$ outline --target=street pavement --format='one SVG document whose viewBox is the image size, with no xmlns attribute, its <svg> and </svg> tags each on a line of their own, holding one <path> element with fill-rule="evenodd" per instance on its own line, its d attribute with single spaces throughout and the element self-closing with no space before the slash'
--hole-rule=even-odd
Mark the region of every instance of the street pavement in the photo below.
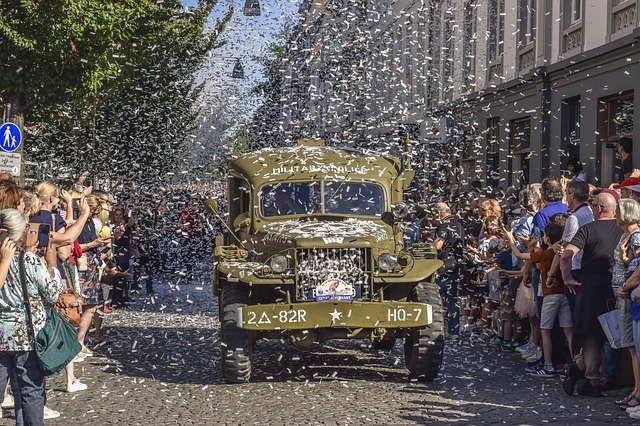
<svg viewBox="0 0 640 426">
<path fill-rule="evenodd" d="M 96 356 L 76 365 L 76 376 L 90 387 L 87 391 L 71 394 L 65 393 L 63 375 L 56 376 L 48 382 L 48 406 L 62 412 L 61 418 L 46 422 L 51 425 L 125 424 L 130 425 L 286 424 L 362 424 L 460 423 L 471 424 L 497 423 L 518 424 L 603 422 L 617 424 L 631 423 L 625 413 L 614 407 L 613 398 L 568 397 L 562 391 L 559 380 L 529 377 L 523 373 L 524 363 L 516 354 L 498 352 L 469 337 L 448 341 L 442 373 L 430 384 L 410 383 L 404 368 L 401 341 L 392 351 L 376 352 L 365 341 L 332 341 L 324 346 L 310 350 L 300 350 L 276 341 L 261 341 L 255 346 L 253 383 L 239 385 L 223 384 L 219 360 L 217 302 L 207 282 L 186 282 L 170 278 L 157 285 L 158 296 L 152 299 L 140 294 L 131 308 L 117 311 L 106 319 L 107 341 L 95 349 Z"/>
</svg>

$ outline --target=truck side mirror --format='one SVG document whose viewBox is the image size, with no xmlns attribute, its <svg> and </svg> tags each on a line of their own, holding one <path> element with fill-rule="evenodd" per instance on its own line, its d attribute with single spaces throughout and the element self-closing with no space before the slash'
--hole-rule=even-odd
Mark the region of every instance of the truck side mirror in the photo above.
<svg viewBox="0 0 640 426">
<path fill-rule="evenodd" d="M 395 221 L 395 219 L 394 214 L 388 211 L 383 213 L 382 212 L 381 219 L 382 221 L 390 226 L 393 226 Z"/>
<path fill-rule="evenodd" d="M 216 200 L 212 199 L 206 199 L 204 203 L 206 210 L 210 212 L 211 213 L 216 213 L 219 207 L 218 203 Z"/>
</svg>

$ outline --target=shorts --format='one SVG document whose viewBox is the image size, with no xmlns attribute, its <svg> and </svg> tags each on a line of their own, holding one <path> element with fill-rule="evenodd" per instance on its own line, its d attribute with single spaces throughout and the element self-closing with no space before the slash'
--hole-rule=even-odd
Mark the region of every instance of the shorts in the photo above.
<svg viewBox="0 0 640 426">
<path fill-rule="evenodd" d="M 620 298 L 617 288 L 614 288 L 614 293 L 616 297 L 617 301 L 618 324 L 621 340 L 621 347 L 624 348 L 633 347 L 634 345 L 633 322 L 630 305 L 630 300 Z"/>
<path fill-rule="evenodd" d="M 554 328 L 555 320 L 558 316 L 560 327 L 565 328 L 569 328 L 573 326 L 571 311 L 567 298 L 564 294 L 549 294 L 543 298 L 540 323 L 540 328 L 546 330 L 550 330 Z"/>
<path fill-rule="evenodd" d="M 517 291 L 520 281 L 519 279 L 510 279 L 503 284 L 500 300 L 500 305 L 498 311 L 498 316 L 501 321 L 517 321 L 519 318 L 515 310 L 515 300 Z"/>
</svg>

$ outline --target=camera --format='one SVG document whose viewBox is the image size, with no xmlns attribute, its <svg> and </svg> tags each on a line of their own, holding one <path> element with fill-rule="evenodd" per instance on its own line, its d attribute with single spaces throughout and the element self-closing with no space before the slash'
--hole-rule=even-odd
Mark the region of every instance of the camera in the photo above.
<svg viewBox="0 0 640 426">
<path fill-rule="evenodd" d="M 47 224 L 33 223 L 29 223 L 27 232 L 26 245 L 28 248 L 37 244 L 37 246 L 43 248 L 48 247 L 49 243 L 49 237 L 51 226 Z"/>
</svg>

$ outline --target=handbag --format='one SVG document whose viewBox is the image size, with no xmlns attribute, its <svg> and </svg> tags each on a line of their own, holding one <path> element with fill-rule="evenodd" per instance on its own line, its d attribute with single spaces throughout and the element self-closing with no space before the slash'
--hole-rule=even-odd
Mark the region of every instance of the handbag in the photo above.
<svg viewBox="0 0 640 426">
<path fill-rule="evenodd" d="M 532 287 L 528 287 L 521 282 L 516 294 L 515 305 L 514 305 L 516 313 L 522 318 L 526 318 L 535 316 L 535 303 L 533 291 Z"/>
<path fill-rule="evenodd" d="M 75 328 L 64 319 L 60 313 L 51 307 L 46 310 L 46 321 L 44 327 L 35 335 L 34 331 L 26 280 L 25 265 L 25 254 L 23 251 L 19 257 L 19 271 L 22 288 L 28 326 L 27 332 L 29 336 L 34 342 L 35 351 L 42 371 L 45 376 L 49 376 L 57 373 L 63 369 L 67 364 L 73 360 L 82 349 L 82 346 L 77 339 L 77 332 Z"/>
<path fill-rule="evenodd" d="M 72 270 L 71 265 L 67 260 L 64 264 L 67 280 L 68 289 L 60 293 L 58 300 L 53 307 L 68 321 L 75 327 L 79 326 L 84 298 L 73 289 L 73 279 L 71 274 L 75 275 L 75 271 Z"/>
</svg>

